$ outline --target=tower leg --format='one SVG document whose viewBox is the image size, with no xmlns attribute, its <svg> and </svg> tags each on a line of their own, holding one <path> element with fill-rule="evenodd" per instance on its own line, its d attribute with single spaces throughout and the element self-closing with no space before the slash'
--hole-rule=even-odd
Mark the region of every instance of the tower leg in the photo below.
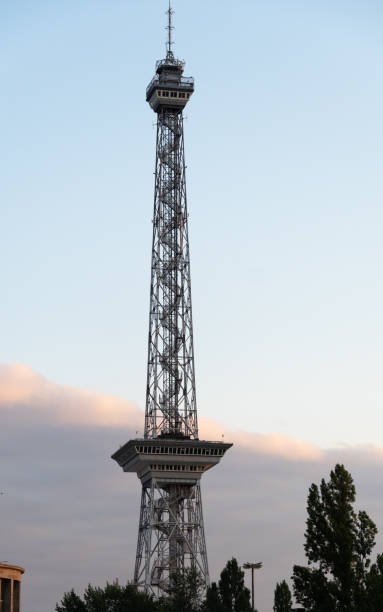
<svg viewBox="0 0 383 612">
<path fill-rule="evenodd" d="M 145 501 L 146 493 L 144 486 L 142 490 L 140 510 L 139 524 L 137 544 L 136 555 L 135 567 L 134 578 L 134 584 L 138 586 L 140 582 L 140 570 L 142 562 L 142 557 L 144 546 L 145 537 L 145 533 L 143 528 L 144 522 L 144 516 L 146 505 L 146 499 Z"/>
<path fill-rule="evenodd" d="M 198 573 L 202 589 L 209 586 L 209 578 L 199 481 L 193 485 L 157 480 L 153 477 L 149 486 L 143 486 L 134 580 L 135 584 L 147 592 L 158 596 L 171 593 L 175 577 L 182 576 L 187 569 L 194 568 Z"/>
</svg>

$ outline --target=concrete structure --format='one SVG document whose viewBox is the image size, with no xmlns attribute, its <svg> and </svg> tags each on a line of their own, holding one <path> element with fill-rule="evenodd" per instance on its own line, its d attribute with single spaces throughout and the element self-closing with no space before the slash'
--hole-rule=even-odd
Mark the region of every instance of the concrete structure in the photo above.
<svg viewBox="0 0 383 612">
<path fill-rule="evenodd" d="M 24 568 L 4 563 L 0 563 L 0 612 L 20 612 L 21 590 L 21 577 L 24 572 Z"/>
</svg>

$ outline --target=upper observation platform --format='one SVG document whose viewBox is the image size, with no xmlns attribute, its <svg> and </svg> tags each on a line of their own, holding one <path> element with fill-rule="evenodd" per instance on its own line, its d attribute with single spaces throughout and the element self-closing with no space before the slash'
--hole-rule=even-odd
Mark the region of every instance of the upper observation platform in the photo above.
<svg viewBox="0 0 383 612">
<path fill-rule="evenodd" d="M 175 59 L 172 52 L 168 51 L 166 58 L 156 63 L 156 73 L 146 89 L 146 100 L 154 111 L 158 113 L 163 110 L 169 110 L 172 112 L 180 112 L 186 105 L 194 91 L 194 79 L 191 77 L 183 77 L 183 72 L 184 62 Z"/>
</svg>

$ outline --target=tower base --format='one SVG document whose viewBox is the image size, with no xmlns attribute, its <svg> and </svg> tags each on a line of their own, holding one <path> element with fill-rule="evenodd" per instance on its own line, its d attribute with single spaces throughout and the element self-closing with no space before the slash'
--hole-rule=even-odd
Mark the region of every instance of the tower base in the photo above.
<svg viewBox="0 0 383 612">
<path fill-rule="evenodd" d="M 140 588 L 157 596 L 171 593 L 176 579 L 183 575 L 187 569 L 195 569 L 199 576 L 201 586 L 207 588 L 209 584 L 209 576 L 204 529 L 200 484 L 200 480 L 203 473 L 218 463 L 224 454 L 232 445 L 228 443 L 183 439 L 169 439 L 165 437 L 153 439 L 138 439 L 129 441 L 112 456 L 126 472 L 136 472 L 142 483 L 142 491 L 134 582 Z"/>
<path fill-rule="evenodd" d="M 200 486 L 199 480 L 193 484 L 183 480 L 173 480 L 169 482 L 152 478 L 150 482 L 143 485 L 134 579 L 134 583 L 146 591 L 155 595 L 170 594 L 177 574 L 183 574 L 187 568 L 196 568 L 201 581 L 201 586 L 207 588 L 209 584 L 209 576 L 202 509 Z"/>
</svg>

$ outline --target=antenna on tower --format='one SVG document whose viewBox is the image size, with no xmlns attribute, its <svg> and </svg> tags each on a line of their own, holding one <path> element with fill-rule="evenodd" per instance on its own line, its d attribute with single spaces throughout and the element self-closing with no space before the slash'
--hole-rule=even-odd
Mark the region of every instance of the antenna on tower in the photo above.
<svg viewBox="0 0 383 612">
<path fill-rule="evenodd" d="M 173 9 L 172 9 L 170 0 L 169 1 L 169 6 L 167 11 L 166 12 L 168 16 L 168 26 L 167 24 L 166 28 L 168 31 L 168 38 L 166 46 L 167 48 L 167 58 L 173 58 L 172 45 L 173 44 L 172 37 L 172 29 L 173 31 L 174 27 L 172 24 L 172 17 L 174 13 Z"/>
</svg>

